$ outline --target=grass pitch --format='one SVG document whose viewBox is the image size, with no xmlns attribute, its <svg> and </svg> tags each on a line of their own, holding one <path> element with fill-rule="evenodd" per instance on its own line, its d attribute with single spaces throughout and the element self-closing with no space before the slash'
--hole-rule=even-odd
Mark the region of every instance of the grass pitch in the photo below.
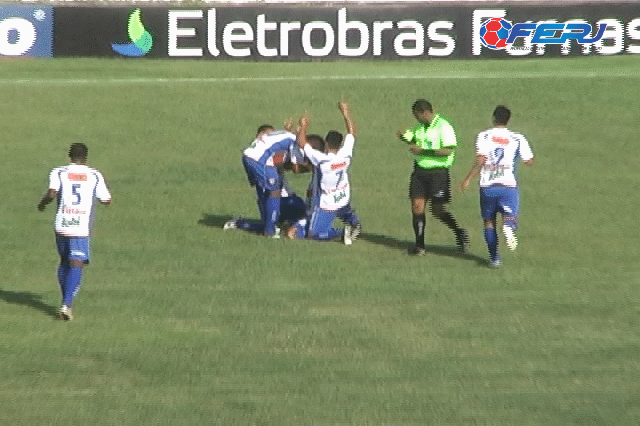
<svg viewBox="0 0 640 426">
<path fill-rule="evenodd" d="M 16 425 L 119 424 L 144 425 L 305 425 L 338 424 L 441 425 L 486 424 L 504 425 L 639 424 L 640 418 L 639 243 L 635 214 L 638 204 L 638 101 L 640 93 L 639 59 L 634 56 L 527 60 L 281 63 L 80 59 L 3 62 L 0 71 L 2 138 L 0 249 L 4 258 L 0 288 L 1 336 L 0 423 Z M 427 219 L 428 256 L 416 258 L 405 255 L 413 239 L 407 190 L 412 158 L 394 132 L 414 123 L 409 106 L 418 97 L 427 98 L 456 128 L 460 144 L 452 175 L 457 185 L 473 162 L 475 133 L 488 127 L 494 106 L 505 103 L 514 111 L 510 127 L 528 136 L 538 164 L 520 171 L 522 211 L 519 250 L 510 254 L 502 244 L 503 268 L 486 269 L 477 191 L 455 194 L 450 209 L 471 234 L 471 253 L 455 254 L 453 237 L 443 224 Z M 362 220 L 364 235 L 353 246 L 266 239 L 239 231 L 222 231 L 221 224 L 232 216 L 258 217 L 252 190 L 247 186 L 239 156 L 260 123 L 278 124 L 307 110 L 313 115 L 312 130 L 321 133 L 343 125 L 336 105 L 340 97 L 349 99 L 359 133 L 351 173 L 353 202 Z M 92 255 L 70 324 L 53 320 L 59 297 L 55 275 L 57 260 L 52 229 L 53 207 L 41 214 L 34 208 L 45 190 L 49 169 L 66 163 L 67 146 L 80 140 L 89 146 L 89 164 L 103 172 L 113 193 L 113 206 L 97 208 Z M 293 186 L 302 192 L 309 176 L 292 176 Z"/>
</svg>

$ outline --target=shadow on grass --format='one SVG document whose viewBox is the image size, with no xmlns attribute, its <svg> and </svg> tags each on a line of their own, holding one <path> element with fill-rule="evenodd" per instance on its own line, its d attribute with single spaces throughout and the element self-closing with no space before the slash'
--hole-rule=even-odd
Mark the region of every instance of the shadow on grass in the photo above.
<svg viewBox="0 0 640 426">
<path fill-rule="evenodd" d="M 50 316 L 55 318 L 57 313 L 57 307 L 49 305 L 42 301 L 42 297 L 41 295 L 29 292 L 17 292 L 0 289 L 0 299 L 8 303 L 23 305 L 34 308 Z"/>
<path fill-rule="evenodd" d="M 234 217 L 226 215 L 221 215 L 203 214 L 203 218 L 198 221 L 198 224 L 206 226 L 219 228 L 223 228 L 226 222 Z M 260 223 L 260 219 L 249 219 L 243 217 L 244 220 L 258 224 Z M 258 235 L 262 234 L 248 229 L 241 229 L 243 231 Z"/>
<path fill-rule="evenodd" d="M 390 248 L 405 252 L 414 245 L 412 241 L 400 240 L 392 236 L 362 232 L 359 237 L 360 240 L 375 244 L 383 245 Z M 482 266 L 487 266 L 487 259 L 473 254 L 460 252 L 456 247 L 452 246 L 426 245 L 425 248 L 427 253 L 443 256 L 447 256 L 467 260 L 473 260 Z M 232 216 L 226 215 L 217 215 L 204 213 L 202 218 L 198 222 L 198 224 L 211 227 L 222 228 L 226 222 L 232 218 Z M 254 219 L 255 222 L 259 222 L 259 219 Z"/>
<path fill-rule="evenodd" d="M 204 213 L 202 218 L 198 222 L 198 224 L 205 226 L 220 228 L 223 228 L 224 225 L 228 220 L 232 219 L 232 216 L 226 215 L 218 215 L 208 214 Z"/>
<path fill-rule="evenodd" d="M 414 241 L 400 240 L 391 236 L 362 232 L 358 239 L 376 244 L 383 245 L 390 248 L 406 252 L 414 245 Z M 484 258 L 473 254 L 461 252 L 455 246 L 425 245 L 426 252 L 432 254 L 443 256 L 453 257 L 466 260 L 474 260 L 480 265 L 486 266 L 487 260 Z"/>
</svg>

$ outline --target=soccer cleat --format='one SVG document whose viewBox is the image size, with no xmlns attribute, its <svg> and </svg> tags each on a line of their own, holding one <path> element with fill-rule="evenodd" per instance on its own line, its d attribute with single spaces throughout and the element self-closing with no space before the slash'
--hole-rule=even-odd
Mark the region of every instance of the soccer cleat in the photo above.
<svg viewBox="0 0 640 426">
<path fill-rule="evenodd" d="M 62 320 L 69 321 L 73 319 L 71 308 L 66 305 L 62 305 L 60 309 L 58 310 L 57 317 Z"/>
<path fill-rule="evenodd" d="M 237 217 L 235 217 L 225 222 L 225 223 L 223 227 L 224 230 L 232 229 L 236 229 L 237 227 L 237 221 L 241 218 Z"/>
<path fill-rule="evenodd" d="M 490 259 L 489 262 L 489 267 L 494 268 L 499 268 L 502 264 L 500 258 L 496 258 L 494 259 Z"/>
<path fill-rule="evenodd" d="M 460 228 L 459 229 L 455 231 L 456 241 L 456 245 L 459 251 L 464 252 L 468 249 L 469 245 L 469 238 L 468 234 L 465 229 Z"/>
<path fill-rule="evenodd" d="M 281 237 L 281 231 L 280 227 L 277 226 L 276 225 L 274 234 L 269 237 L 275 239 L 280 239 Z"/>
<path fill-rule="evenodd" d="M 408 250 L 408 254 L 410 255 L 417 256 L 422 256 L 426 254 L 426 249 L 423 247 L 413 246 Z"/>
<path fill-rule="evenodd" d="M 359 223 L 356 224 L 351 226 L 350 236 L 351 240 L 356 240 L 359 236 L 361 232 L 361 224 Z"/>
<path fill-rule="evenodd" d="M 507 247 L 512 251 L 514 251 L 517 247 L 518 243 L 517 238 L 512 227 L 508 226 L 503 226 L 503 231 L 505 238 Z"/>
<path fill-rule="evenodd" d="M 352 245 L 353 241 L 351 236 L 352 232 L 352 226 L 348 224 L 346 224 L 343 231 L 343 241 L 345 245 Z"/>
</svg>

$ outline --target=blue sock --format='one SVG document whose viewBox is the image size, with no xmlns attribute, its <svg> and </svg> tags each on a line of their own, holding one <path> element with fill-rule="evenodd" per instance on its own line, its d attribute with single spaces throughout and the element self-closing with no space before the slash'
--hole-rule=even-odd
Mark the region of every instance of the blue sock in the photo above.
<svg viewBox="0 0 640 426">
<path fill-rule="evenodd" d="M 265 190 L 261 188 L 257 187 L 256 188 L 256 192 L 258 208 L 260 213 L 260 218 L 264 223 L 266 216 L 266 205 L 269 193 Z"/>
<path fill-rule="evenodd" d="M 271 236 L 275 234 L 275 226 L 279 219 L 280 211 L 280 197 L 268 197 L 266 201 L 265 215 L 264 234 L 267 236 Z"/>
<path fill-rule="evenodd" d="M 62 302 L 64 305 L 71 306 L 76 295 L 79 289 L 81 283 L 83 268 L 69 268 L 69 271 L 66 277 L 63 290 L 63 300 Z"/>
<path fill-rule="evenodd" d="M 497 260 L 498 240 L 497 233 L 495 228 L 484 228 L 484 236 L 486 241 L 490 256 L 490 260 Z"/>
<path fill-rule="evenodd" d="M 57 276 L 61 292 L 64 292 L 66 278 L 69 272 L 70 266 L 69 268 L 68 262 L 64 261 L 59 264 L 57 271 Z"/>
<path fill-rule="evenodd" d="M 262 223 L 258 223 L 254 222 L 244 219 L 241 218 L 236 221 L 236 224 L 237 228 L 245 230 L 252 232 L 261 233 L 264 231 L 264 227 Z"/>
</svg>

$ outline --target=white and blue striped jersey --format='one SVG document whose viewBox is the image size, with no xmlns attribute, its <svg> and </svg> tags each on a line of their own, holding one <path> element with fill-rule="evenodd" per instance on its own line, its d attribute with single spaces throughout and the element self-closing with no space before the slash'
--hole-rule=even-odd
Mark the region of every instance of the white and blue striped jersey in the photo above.
<svg viewBox="0 0 640 426">
<path fill-rule="evenodd" d="M 104 202 L 111 201 L 111 195 L 100 172 L 85 165 L 71 163 L 73 164 L 52 169 L 49 179 L 49 189 L 57 190 L 57 210 L 55 222 L 55 232 L 61 235 L 73 237 L 89 237 L 95 197 Z"/>
<path fill-rule="evenodd" d="M 312 196 L 311 205 L 325 210 L 334 211 L 348 204 L 350 200 L 350 185 L 348 175 L 348 169 L 351 163 L 355 140 L 353 134 L 347 134 L 344 139 L 342 148 L 336 153 L 326 153 L 313 149 L 308 143 L 304 148 L 304 152 L 306 156 L 314 166 L 314 171 L 312 181 Z"/>
<path fill-rule="evenodd" d="M 286 131 L 274 131 L 260 136 L 254 140 L 250 146 L 242 152 L 245 156 L 261 164 L 272 167 L 282 165 L 285 161 L 290 161 L 294 164 L 299 164 L 302 160 L 303 156 L 300 149 L 296 143 L 296 135 Z"/>
<path fill-rule="evenodd" d="M 481 155 L 486 158 L 485 162 L 480 172 L 480 187 L 488 187 L 492 185 L 500 185 L 510 187 L 517 187 L 516 172 L 517 161 L 520 159 L 527 161 L 533 159 L 533 153 L 526 138 L 521 134 L 513 132 L 503 127 L 496 127 L 479 133 L 476 142 L 476 155 Z"/>
</svg>

